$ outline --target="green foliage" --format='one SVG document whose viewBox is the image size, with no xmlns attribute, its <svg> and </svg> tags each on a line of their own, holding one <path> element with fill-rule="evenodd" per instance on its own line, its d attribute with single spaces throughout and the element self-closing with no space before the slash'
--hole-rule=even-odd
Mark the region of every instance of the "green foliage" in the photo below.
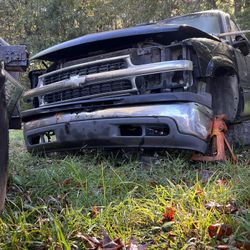
<svg viewBox="0 0 250 250">
<path fill-rule="evenodd" d="M 124 1 L 116 0 L 53 0 L 21 0 L 17 1 L 13 0 L 5 0 L 0 2 L 0 22 L 1 24 L 0 35 L 10 43 L 15 44 L 19 43 L 23 44 L 27 44 L 29 52 L 33 54 L 52 45 L 89 33 L 102 31 L 131 26 L 137 24 L 151 22 L 177 15 L 185 14 L 191 12 L 215 8 L 224 10 L 239 18 L 240 23 L 244 28 L 248 28 L 249 4 L 247 0 L 231 0 L 228 2 L 216 0 L 187 0 L 183 1 L 177 0 L 122 0 Z"/>
</svg>

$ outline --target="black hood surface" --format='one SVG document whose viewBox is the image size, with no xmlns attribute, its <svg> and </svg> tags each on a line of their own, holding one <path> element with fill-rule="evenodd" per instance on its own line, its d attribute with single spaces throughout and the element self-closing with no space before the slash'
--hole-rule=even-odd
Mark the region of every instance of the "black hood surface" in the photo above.
<svg viewBox="0 0 250 250">
<path fill-rule="evenodd" d="M 193 27 L 185 25 L 151 24 L 153 25 L 138 26 L 130 28 L 104 32 L 96 33 L 87 35 L 67 41 L 51 47 L 40 52 L 30 59 L 38 59 L 52 61 L 57 61 L 57 60 L 74 58 L 80 55 L 83 57 L 88 56 L 92 52 L 98 52 L 103 53 L 103 51 L 108 52 L 114 51 L 120 49 L 128 48 L 137 43 L 140 42 L 153 39 L 155 43 L 156 42 L 164 44 L 168 44 L 173 41 L 180 41 L 188 38 L 199 37 L 212 39 L 217 41 L 221 41 L 219 39 L 207 33 Z"/>
</svg>

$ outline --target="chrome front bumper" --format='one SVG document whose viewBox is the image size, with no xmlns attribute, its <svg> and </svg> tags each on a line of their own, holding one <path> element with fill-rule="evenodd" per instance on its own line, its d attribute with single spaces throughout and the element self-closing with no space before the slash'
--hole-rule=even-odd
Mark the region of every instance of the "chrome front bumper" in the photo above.
<svg viewBox="0 0 250 250">
<path fill-rule="evenodd" d="M 210 132 L 211 128 L 212 111 L 205 106 L 192 102 L 188 103 L 164 104 L 112 108 L 90 112 L 68 113 L 60 113 L 44 118 L 27 122 L 24 125 L 24 132 L 26 144 L 29 151 L 37 150 L 54 151 L 86 147 L 117 148 L 125 147 L 160 148 L 175 148 L 195 150 L 204 153 L 207 148 L 207 138 Z M 53 136 L 53 140 L 48 139 L 46 135 Z"/>
</svg>

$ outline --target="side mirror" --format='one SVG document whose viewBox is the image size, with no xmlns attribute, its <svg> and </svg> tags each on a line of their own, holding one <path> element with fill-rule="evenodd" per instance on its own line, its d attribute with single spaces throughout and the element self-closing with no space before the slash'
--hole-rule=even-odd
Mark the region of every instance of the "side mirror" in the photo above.
<svg viewBox="0 0 250 250">
<path fill-rule="evenodd" d="M 239 49 L 244 56 L 246 56 L 250 53 L 249 44 L 247 40 L 242 36 L 236 36 L 235 41 L 233 43 L 233 47 Z"/>
</svg>

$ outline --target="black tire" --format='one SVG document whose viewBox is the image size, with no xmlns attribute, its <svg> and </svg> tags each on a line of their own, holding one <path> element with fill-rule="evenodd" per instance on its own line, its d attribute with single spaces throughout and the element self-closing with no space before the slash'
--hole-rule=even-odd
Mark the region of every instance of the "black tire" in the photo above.
<svg viewBox="0 0 250 250">
<path fill-rule="evenodd" d="M 228 131 L 226 135 L 230 143 L 236 147 L 246 146 L 250 146 L 250 121 L 243 121 L 245 122 L 240 122 L 242 123 L 228 125 Z"/>
<path fill-rule="evenodd" d="M 6 190 L 8 174 L 8 119 L 6 106 L 5 95 L 5 90 L 3 84 L 1 84 L 0 87 L 0 214 L 3 210 L 5 201 L 6 194 Z"/>
</svg>

